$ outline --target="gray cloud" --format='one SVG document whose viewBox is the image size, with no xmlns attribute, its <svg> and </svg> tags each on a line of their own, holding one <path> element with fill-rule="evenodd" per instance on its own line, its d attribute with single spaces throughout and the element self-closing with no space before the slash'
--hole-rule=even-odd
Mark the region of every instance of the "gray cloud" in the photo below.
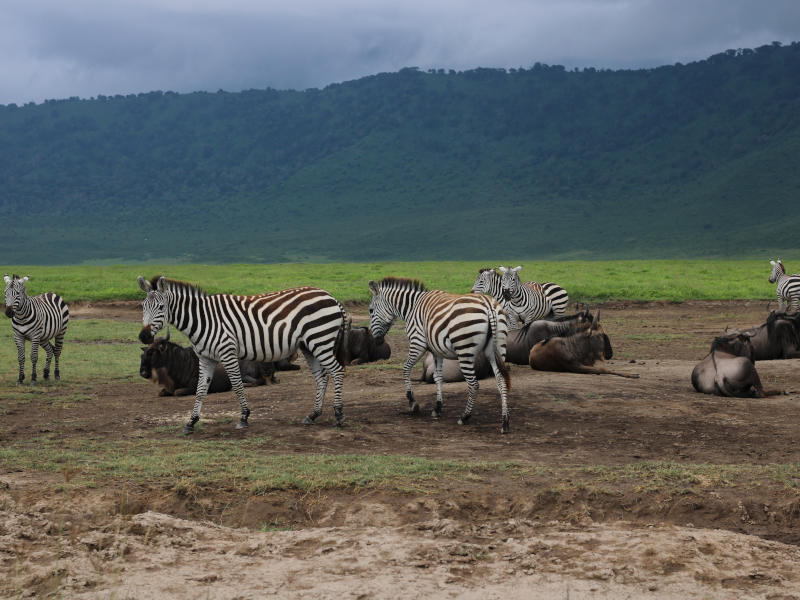
<svg viewBox="0 0 800 600">
<path fill-rule="evenodd" d="M 774 41 L 788 42 L 800 39 L 800 4 L 795 0 L 764 2 L 760 0 L 533 0 L 496 0 L 489 2 L 462 0 L 387 2 L 383 0 L 300 0 L 293 2 L 229 1 L 151 0 L 108 2 L 85 0 L 4 0 L 0 6 L 0 103 L 39 101 L 50 98 L 136 93 L 160 89 L 181 92 L 224 89 L 231 91 L 266 87 L 303 89 L 411 66 L 462 70 L 478 67 L 526 67 L 536 62 L 582 67 L 631 68 L 697 60 L 730 48 L 754 47 Z"/>
</svg>

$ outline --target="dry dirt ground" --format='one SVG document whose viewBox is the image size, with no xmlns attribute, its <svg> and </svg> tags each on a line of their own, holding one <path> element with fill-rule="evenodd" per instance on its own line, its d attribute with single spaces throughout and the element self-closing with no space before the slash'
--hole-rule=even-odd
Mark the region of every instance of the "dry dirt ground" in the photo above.
<svg viewBox="0 0 800 600">
<path fill-rule="evenodd" d="M 231 392 L 209 396 L 203 411 L 204 425 L 193 439 L 270 435 L 279 453 L 407 454 L 434 459 L 513 461 L 537 466 L 527 477 L 492 474 L 473 479 L 444 478 L 416 492 L 379 489 L 300 492 L 284 491 L 243 498 L 226 489 L 203 489 L 191 498 L 162 486 L 137 485 L 65 491 L 52 484 L 64 475 L 9 471 L 0 461 L 0 597 L 199 598 L 536 598 L 800 598 L 800 499 L 795 482 L 707 487 L 697 480 L 687 489 L 666 489 L 616 480 L 599 487 L 596 474 L 582 468 L 656 461 L 690 465 L 764 465 L 800 463 L 800 376 L 798 360 L 758 362 L 764 387 L 787 392 L 764 399 L 717 398 L 694 393 L 688 376 L 724 325 L 748 327 L 765 321 L 765 302 L 691 302 L 683 303 L 615 303 L 602 306 L 601 318 L 614 346 L 613 367 L 642 378 L 545 373 L 512 367 L 511 434 L 500 436 L 499 402 L 493 380 L 484 380 L 471 424 L 460 428 L 456 423 L 467 396 L 464 383 L 445 384 L 445 409 L 440 421 L 428 417 L 436 387 L 415 383 L 416 396 L 424 407 L 421 416 L 407 415 L 400 369 L 406 347 L 403 334 L 390 337 L 394 357 L 379 364 L 350 367 L 345 381 L 346 427 L 336 429 L 328 396 L 324 414 L 313 427 L 299 424 L 311 407 L 314 384 L 307 370 L 279 374 L 280 384 L 246 390 L 252 411 L 249 430 L 236 432 L 224 416 L 236 417 L 238 407 Z M 169 423 L 177 434 L 191 411 L 192 398 L 157 398 L 155 385 L 136 383 L 107 384 L 97 394 L 99 404 L 78 426 L 63 425 L 63 436 L 123 437 Z M 139 321 L 136 305 L 122 304 L 76 307 L 75 317 L 101 317 Z M 39 432 L 36 421 L 7 414 L 0 441 Z M 282 523 L 291 530 L 259 531 L 263 523 Z M 364 307 L 351 307 L 356 323 L 366 322 Z M 570 467 L 575 467 L 567 482 L 551 478 Z"/>
</svg>

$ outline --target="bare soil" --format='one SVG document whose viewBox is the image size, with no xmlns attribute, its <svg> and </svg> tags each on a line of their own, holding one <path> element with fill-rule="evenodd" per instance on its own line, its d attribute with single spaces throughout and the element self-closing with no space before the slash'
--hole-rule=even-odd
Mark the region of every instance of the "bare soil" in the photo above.
<svg viewBox="0 0 800 600">
<path fill-rule="evenodd" d="M 237 417 L 239 407 L 231 393 L 209 395 L 195 439 L 269 435 L 278 453 L 407 454 L 434 459 L 512 461 L 539 466 L 526 478 L 498 472 L 474 479 L 443 478 L 418 491 L 336 489 L 310 493 L 286 491 L 243 497 L 232 488 L 200 486 L 194 494 L 179 494 L 162 483 L 100 486 L 79 491 L 52 485 L 65 475 L 9 471 L 0 461 L 0 597 L 226 598 L 293 597 L 312 598 L 676 598 L 800 598 L 800 496 L 795 482 L 757 481 L 718 486 L 661 487 L 615 480 L 599 486 L 596 474 L 581 468 L 658 461 L 690 465 L 764 465 L 800 463 L 800 374 L 797 360 L 758 362 L 757 367 L 765 387 L 786 392 L 766 399 L 719 398 L 695 393 L 688 377 L 724 326 L 750 327 L 766 320 L 765 302 L 687 302 L 683 303 L 606 303 L 600 318 L 615 347 L 611 368 L 641 375 L 641 379 L 538 372 L 519 366 L 512 367 L 511 434 L 500 435 L 500 405 L 494 380 L 484 380 L 472 421 L 462 428 L 456 424 L 467 397 L 464 383 L 446 384 L 443 418 L 429 417 L 436 386 L 415 383 L 415 392 L 424 409 L 420 415 L 407 415 L 400 368 L 407 346 L 402 332 L 389 338 L 394 358 L 377 364 L 349 367 L 345 383 L 345 428 L 335 428 L 330 399 L 315 426 L 300 425 L 312 405 L 314 384 L 307 370 L 280 373 L 278 385 L 246 389 L 252 413 L 248 430 L 236 432 L 224 416 Z M 58 432 L 67 437 L 127 437 L 168 423 L 178 432 L 190 414 L 193 398 L 158 398 L 156 387 L 135 382 L 102 385 L 96 401 L 75 425 L 65 420 Z M 141 319 L 137 303 L 75 306 L 74 318 Z M 40 433 L 41 423 L 11 412 L 2 417 L 0 444 Z M 367 321 L 364 307 L 351 307 L 356 324 Z M 280 523 L 290 531 L 260 531 L 264 523 Z M 574 467 L 567 482 L 562 479 L 566 467 Z"/>
</svg>

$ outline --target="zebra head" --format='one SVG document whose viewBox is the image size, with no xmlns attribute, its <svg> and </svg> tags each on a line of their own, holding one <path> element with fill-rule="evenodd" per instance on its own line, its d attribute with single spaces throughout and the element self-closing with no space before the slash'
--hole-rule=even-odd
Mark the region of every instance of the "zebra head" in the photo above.
<svg viewBox="0 0 800 600">
<path fill-rule="evenodd" d="M 149 344 L 153 342 L 157 333 L 163 329 L 168 322 L 168 297 L 164 283 L 164 277 L 154 278 L 155 282 L 155 286 L 140 275 L 138 281 L 140 288 L 147 293 L 145 300 L 142 303 L 142 322 L 143 326 L 138 337 L 142 343 Z"/>
<path fill-rule="evenodd" d="M 499 280 L 500 278 L 494 269 L 488 268 L 480 269 L 478 277 L 476 279 L 471 291 L 473 293 L 489 294 L 494 295 L 493 290 L 500 290 Z"/>
<path fill-rule="evenodd" d="M 6 283 L 5 292 L 5 302 L 6 306 L 5 313 L 7 317 L 13 317 L 15 312 L 21 309 L 27 298 L 25 283 L 30 278 L 27 276 L 21 278 L 16 275 L 11 276 L 5 275 L 4 278 Z"/>
<path fill-rule="evenodd" d="M 769 280 L 770 283 L 775 283 L 781 274 L 785 274 L 785 269 L 780 259 L 776 261 L 770 261 L 772 268 Z"/>
<path fill-rule="evenodd" d="M 499 269 L 502 273 L 501 282 L 502 295 L 505 300 L 509 300 L 514 296 L 518 294 L 521 286 L 522 285 L 518 274 L 522 267 L 518 266 L 514 268 L 506 268 L 500 265 Z"/>
<path fill-rule="evenodd" d="M 377 345 L 383 344 L 385 340 L 385 336 L 398 316 L 397 312 L 394 306 L 387 298 L 386 291 L 387 293 L 386 285 L 382 282 L 369 281 L 369 286 L 372 296 L 369 307 L 370 323 L 369 329 Z"/>
</svg>

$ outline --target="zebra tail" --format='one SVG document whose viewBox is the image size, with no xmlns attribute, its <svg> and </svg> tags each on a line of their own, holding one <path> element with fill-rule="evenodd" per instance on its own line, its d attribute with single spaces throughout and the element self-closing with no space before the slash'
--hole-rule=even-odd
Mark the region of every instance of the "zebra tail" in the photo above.
<svg viewBox="0 0 800 600">
<path fill-rule="evenodd" d="M 343 319 L 343 324 L 338 333 L 334 346 L 334 354 L 337 361 L 344 367 L 349 363 L 350 359 L 348 347 L 349 347 L 349 335 L 352 321 L 352 317 L 341 307 Z"/>
<path fill-rule="evenodd" d="M 490 327 L 494 342 L 495 359 L 499 370 L 505 381 L 506 385 L 507 391 L 511 391 L 511 383 L 510 372 L 506 363 L 500 351 L 498 344 L 498 339 L 497 332 L 498 328 L 497 315 L 493 307 L 489 303 L 489 315 Z"/>
</svg>

